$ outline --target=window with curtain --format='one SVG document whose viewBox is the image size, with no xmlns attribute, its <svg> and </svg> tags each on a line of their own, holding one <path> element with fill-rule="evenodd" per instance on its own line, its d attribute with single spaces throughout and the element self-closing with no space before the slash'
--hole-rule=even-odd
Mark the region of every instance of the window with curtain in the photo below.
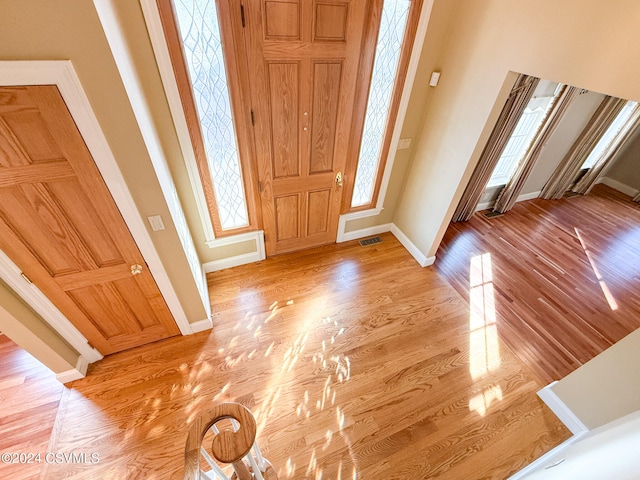
<svg viewBox="0 0 640 480">
<path fill-rule="evenodd" d="M 487 186 L 489 188 L 507 184 L 512 177 L 527 152 L 546 117 L 561 86 L 559 83 L 541 80 L 534 94 L 521 116 L 511 136 L 500 157 Z"/>
<path fill-rule="evenodd" d="M 638 106 L 638 103 L 634 101 L 628 101 L 602 136 L 598 141 L 583 163 L 580 169 L 587 169 L 592 168 L 597 161 L 607 152 L 622 130 L 629 121 L 632 115 Z"/>
</svg>

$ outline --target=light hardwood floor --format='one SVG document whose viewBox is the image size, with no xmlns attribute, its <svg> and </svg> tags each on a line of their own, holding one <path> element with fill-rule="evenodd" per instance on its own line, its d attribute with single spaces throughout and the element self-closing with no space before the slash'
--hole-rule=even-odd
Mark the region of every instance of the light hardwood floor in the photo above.
<svg viewBox="0 0 640 480">
<path fill-rule="evenodd" d="M 99 453 L 99 464 L 44 465 L 42 478 L 179 478 L 182 468 L 182 452 L 190 420 L 210 404 L 227 400 L 241 401 L 254 411 L 259 424 L 259 442 L 283 479 L 341 479 L 504 478 L 568 437 L 568 432 L 534 394 L 543 385 L 498 338 L 491 318 L 470 314 L 469 304 L 433 269 L 422 269 L 389 233 L 380 244 L 364 248 L 353 242 L 269 259 L 261 264 L 236 268 L 209 276 L 216 329 L 186 338 L 175 338 L 110 356 L 91 368 L 88 376 L 64 390 L 49 450 L 54 452 Z"/>
<path fill-rule="evenodd" d="M 590 195 L 554 200 L 538 199 L 519 203 L 504 216 L 488 219 L 477 212 L 469 222 L 452 224 L 447 231 L 439 250 L 435 267 L 465 299 L 469 298 L 468 284 L 470 259 L 480 254 L 490 255 L 494 273 L 493 281 L 500 338 L 546 383 L 562 378 L 640 326 L 640 205 L 619 192 L 600 183 Z"/>
<path fill-rule="evenodd" d="M 0 333 L 0 453 L 18 452 L 45 452 L 48 447 L 53 427 L 64 386 L 57 381 L 54 374 L 4 335 Z M 13 465 L 5 465 L 0 459 L 0 478 L 23 479 L 38 478 L 41 468 L 38 463 L 28 463 Z"/>
<path fill-rule="evenodd" d="M 88 376 L 40 400 L 43 405 L 58 406 L 56 416 L 24 407 L 39 395 L 15 387 L 19 379 L 31 377 L 18 371 L 3 367 L 2 427 L 3 450 L 98 453 L 99 463 L 40 465 L 30 471 L 0 464 L 0 478 L 44 478 L 180 479 L 185 438 L 193 418 L 210 404 L 233 399 L 251 407 L 258 421 L 260 445 L 283 479 L 504 479 L 570 435 L 534 393 L 562 372 L 573 369 L 635 327 L 638 306 L 637 293 L 639 207 L 606 188 L 599 188 L 595 195 L 556 202 L 528 201 L 504 217 L 489 221 L 477 216 L 467 225 L 450 227 L 435 268 L 422 269 L 392 236 L 386 233 L 381 244 L 362 248 L 355 241 L 273 258 L 260 263 L 209 275 L 215 330 L 167 340 L 113 355 L 91 367 Z M 611 215 L 591 222 L 579 204 Z M 10 438 L 19 423 L 33 444 Z M 554 316 L 551 329 L 544 305 L 553 305 L 565 314 Z M 601 278 L 596 275 L 574 229 L 578 231 Z M 600 281 L 607 283 L 611 298 L 605 298 Z M 6 409 L 6 391 L 15 395 Z M 612 311 L 611 297 L 618 303 Z"/>
</svg>

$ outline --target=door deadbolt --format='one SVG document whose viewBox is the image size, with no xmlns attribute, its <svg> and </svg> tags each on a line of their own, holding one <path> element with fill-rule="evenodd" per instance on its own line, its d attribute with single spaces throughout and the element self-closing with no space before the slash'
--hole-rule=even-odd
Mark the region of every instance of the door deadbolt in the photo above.
<svg viewBox="0 0 640 480">
<path fill-rule="evenodd" d="M 341 172 L 337 172 L 335 179 L 336 185 L 338 187 L 342 187 L 343 185 L 343 176 Z"/>
</svg>

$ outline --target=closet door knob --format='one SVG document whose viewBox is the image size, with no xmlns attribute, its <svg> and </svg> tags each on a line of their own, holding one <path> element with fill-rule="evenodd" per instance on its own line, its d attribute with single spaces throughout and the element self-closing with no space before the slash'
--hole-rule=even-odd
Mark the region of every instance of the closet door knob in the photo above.
<svg viewBox="0 0 640 480">
<path fill-rule="evenodd" d="M 133 264 L 132 266 L 131 264 L 130 270 L 132 275 L 137 275 L 141 273 L 143 269 L 141 265 L 137 264 Z"/>
</svg>

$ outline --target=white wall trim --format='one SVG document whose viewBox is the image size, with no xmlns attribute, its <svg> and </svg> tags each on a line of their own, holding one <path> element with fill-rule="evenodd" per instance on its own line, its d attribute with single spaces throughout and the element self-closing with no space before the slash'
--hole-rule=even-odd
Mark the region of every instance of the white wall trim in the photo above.
<svg viewBox="0 0 640 480">
<path fill-rule="evenodd" d="M 204 271 L 207 273 L 218 271 L 246 264 L 258 262 L 264 259 L 256 252 L 248 253 L 216 260 L 203 264 Z"/>
<path fill-rule="evenodd" d="M 90 346 L 87 340 L 77 329 L 34 284 L 30 283 L 21 275 L 21 271 L 5 253 L 0 250 L 0 278 L 24 301 L 36 312 L 72 347 L 89 362 L 94 362 L 104 358 L 99 352 Z"/>
<path fill-rule="evenodd" d="M 430 257 L 426 257 L 410 239 L 394 224 L 392 224 L 391 232 L 409 252 L 420 265 L 420 266 L 424 267 L 432 265 L 435 263 L 436 257 L 434 256 Z"/>
<path fill-rule="evenodd" d="M 77 361 L 75 368 L 56 374 L 56 379 L 62 383 L 66 383 L 86 377 L 87 368 L 89 363 L 81 354 Z"/>
<path fill-rule="evenodd" d="M 564 424 L 574 435 L 580 435 L 590 430 L 586 426 L 552 389 L 552 388 L 557 382 L 556 380 L 536 393 L 543 401 Z"/>
<path fill-rule="evenodd" d="M 339 243 L 382 233 L 390 231 L 411 254 L 422 267 L 430 266 L 435 262 L 436 258 L 435 256 L 427 258 L 394 223 L 383 224 L 349 232 L 343 232 L 347 221 L 376 215 L 380 213 L 381 209 L 373 209 L 342 215 L 340 218 L 337 243 Z"/>
<path fill-rule="evenodd" d="M 194 322 L 190 324 L 192 332 L 192 333 L 196 333 L 212 329 L 213 325 L 211 318 L 208 318 Z"/>
<path fill-rule="evenodd" d="M 436 261 L 436 256 L 426 257 L 410 239 L 393 223 L 382 224 L 345 233 L 346 223 L 350 221 L 377 215 L 381 214 L 382 208 L 373 209 L 345 214 L 340 216 L 338 229 L 338 233 L 336 242 L 339 243 L 366 237 L 390 231 L 416 260 L 422 267 L 430 266 Z"/>
<path fill-rule="evenodd" d="M 386 224 L 378 225 L 362 229 L 351 231 L 344 234 L 341 241 L 344 242 L 352 240 L 360 239 L 366 237 L 376 235 L 383 233 L 390 232 L 392 227 L 391 222 Z"/>
<path fill-rule="evenodd" d="M 155 280 L 173 315 L 180 330 L 184 334 L 190 333 L 188 321 L 148 232 L 111 151 L 71 62 L 64 61 L 0 61 L 0 84 L 5 85 L 34 85 L 53 84 L 57 86 L 115 202 L 152 273 Z"/>
<path fill-rule="evenodd" d="M 208 290 L 203 290 L 207 282 L 202 277 L 202 269 L 171 174 L 158 132 L 156 128 L 144 88 L 138 75 L 134 58 L 121 25 L 117 11 L 117 0 L 94 0 L 95 7 L 132 108 L 168 208 L 177 232 L 181 245 L 200 296 L 203 308 L 207 311 L 209 307 Z M 191 333 L 188 320 L 166 272 L 163 267 L 153 271 L 152 265 L 148 264 L 167 304 L 173 315 L 183 335 Z"/>
<path fill-rule="evenodd" d="M 357 238 L 362 238 L 360 237 L 347 238 L 345 237 L 350 234 L 353 232 L 346 233 L 345 231 L 347 222 L 354 220 L 371 217 L 378 215 L 382 212 L 383 208 L 381 207 L 376 207 L 376 208 L 355 212 L 340 215 L 338 225 L 336 242 L 340 243 Z M 377 233 L 383 233 L 382 231 Z"/>
<path fill-rule="evenodd" d="M 475 212 L 491 209 L 492 209 L 495 204 L 495 199 L 494 201 L 486 202 L 479 203 L 476 207 Z"/>
<path fill-rule="evenodd" d="M 411 55 L 408 66 L 403 89 L 393 130 L 388 154 L 382 178 L 378 197 L 376 205 L 377 209 L 382 209 L 386 195 L 395 159 L 403 125 L 405 120 L 411 94 L 416 77 L 420 59 L 434 0 L 425 0 L 421 10 Z"/>
<path fill-rule="evenodd" d="M 264 255 L 264 231 L 258 230 L 230 236 L 217 238 L 206 242 L 207 246 L 211 248 L 216 248 L 245 242 L 254 240 L 256 243 L 256 248 L 258 252 L 262 252 Z"/>
<path fill-rule="evenodd" d="M 574 435 L 559 445 L 538 458 L 518 472 L 508 478 L 507 480 L 522 480 L 535 471 L 544 467 L 552 463 L 552 461 L 571 445 L 581 439 L 587 432 L 584 432 L 580 434 Z"/>
<path fill-rule="evenodd" d="M 212 261 L 203 264 L 204 273 L 208 273 L 246 264 L 258 262 L 264 260 L 266 256 L 263 231 L 254 231 L 232 236 L 219 238 L 206 243 L 211 248 L 215 248 L 252 241 L 254 241 L 256 246 L 256 251 Z"/>
<path fill-rule="evenodd" d="M 178 88 L 157 5 L 155 0 L 140 0 L 140 2 L 158 67 L 171 113 L 193 192 L 206 241 L 214 240 L 215 236 L 209 213 L 204 191 L 198 170 L 195 154 L 191 140 L 187 123 Z"/>
<path fill-rule="evenodd" d="M 519 195 L 517 199 L 516 198 L 516 203 L 519 202 L 530 200 L 537 198 L 540 196 L 541 190 L 537 191 L 524 194 Z"/>
<path fill-rule="evenodd" d="M 639 192 L 639 190 L 609 177 L 604 176 L 598 179 L 597 183 L 602 183 L 628 196 L 635 197 Z"/>
<path fill-rule="evenodd" d="M 534 199 L 540 196 L 541 191 L 535 191 L 537 192 L 532 192 L 520 195 L 516 200 L 516 203 L 520 202 Z M 495 204 L 495 200 L 488 202 L 483 202 L 478 204 L 475 210 L 476 212 L 493 208 Z"/>
</svg>

